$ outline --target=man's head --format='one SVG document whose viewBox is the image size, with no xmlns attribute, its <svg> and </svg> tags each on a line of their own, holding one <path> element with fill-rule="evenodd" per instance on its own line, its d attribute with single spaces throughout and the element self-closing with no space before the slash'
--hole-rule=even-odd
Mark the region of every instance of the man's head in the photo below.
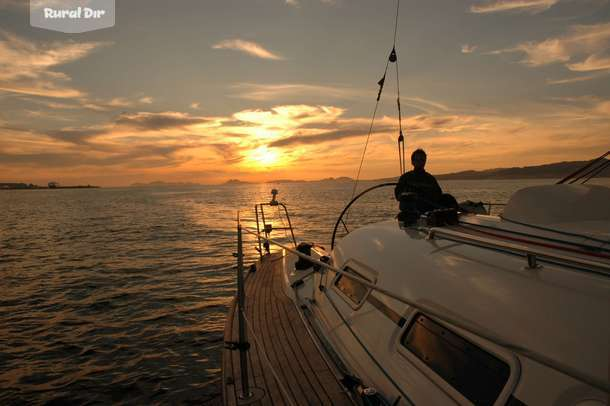
<svg viewBox="0 0 610 406">
<path fill-rule="evenodd" d="M 425 166 L 427 157 L 425 151 L 422 149 L 417 149 L 412 153 L 411 157 L 411 161 L 413 166 L 415 170 L 423 170 Z"/>
</svg>

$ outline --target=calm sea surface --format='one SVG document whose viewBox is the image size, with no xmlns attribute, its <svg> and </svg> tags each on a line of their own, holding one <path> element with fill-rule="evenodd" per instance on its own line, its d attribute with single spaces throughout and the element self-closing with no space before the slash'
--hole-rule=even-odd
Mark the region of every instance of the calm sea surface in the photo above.
<svg viewBox="0 0 610 406">
<path fill-rule="evenodd" d="M 287 204 L 298 239 L 328 244 L 336 218 L 351 195 L 352 185 L 335 183 L 291 183 L 187 188 L 132 188 L 67 190 L 0 191 L 0 404 L 109 404 L 221 403 L 220 372 L 224 317 L 235 290 L 235 271 L 222 269 L 233 264 L 232 252 L 236 249 L 235 218 L 239 208 L 246 226 L 253 226 L 253 203 L 269 200 L 271 187 L 280 189 L 279 199 Z M 443 188 L 462 200 L 505 202 L 513 191 L 523 186 L 551 183 L 547 180 L 441 181 Z M 387 218 L 397 214 L 390 187 L 374 192 L 355 205 L 349 216 L 349 224 L 354 226 Z M 246 264 L 255 261 L 254 238 L 245 234 Z M 274 208 L 267 213 L 277 227 L 283 225 Z M 360 189 L 373 184 L 362 183 Z"/>
</svg>

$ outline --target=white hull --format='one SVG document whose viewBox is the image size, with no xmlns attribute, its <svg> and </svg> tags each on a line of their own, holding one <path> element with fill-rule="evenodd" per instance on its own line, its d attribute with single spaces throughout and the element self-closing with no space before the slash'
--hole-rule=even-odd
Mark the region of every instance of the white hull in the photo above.
<svg viewBox="0 0 610 406">
<path fill-rule="evenodd" d="M 376 390 L 390 404 L 442 405 L 475 403 L 504 405 L 524 403 L 528 405 L 575 404 L 607 404 L 610 327 L 610 278 L 606 273 L 610 266 L 607 254 L 608 244 L 596 243 L 586 236 L 602 241 L 609 239 L 610 217 L 600 219 L 609 209 L 603 202 L 593 202 L 582 220 L 572 214 L 570 222 L 537 219 L 539 223 L 572 232 L 580 230 L 584 237 L 560 235 L 533 229 L 490 216 L 461 216 L 460 220 L 473 224 L 442 227 L 449 233 L 472 235 L 475 240 L 498 241 L 498 246 L 483 246 L 430 237 L 429 230 L 400 227 L 395 219 L 358 229 L 344 237 L 330 254 L 321 247 L 312 248 L 313 258 L 329 256 L 331 265 L 342 270 L 351 269 L 381 290 L 374 291 L 351 280 L 346 284 L 335 271 L 295 270 L 296 255 L 285 256 L 286 292 L 298 305 L 306 308 L 304 314 L 316 335 L 344 365 L 348 372 Z M 508 371 L 503 378 L 477 378 L 488 386 L 502 383 L 496 394 L 485 393 L 463 375 L 450 378 L 431 365 L 434 360 L 425 360 L 406 347 L 406 334 L 426 323 L 449 336 L 493 369 Z M 524 255 L 501 249 L 503 245 L 529 248 L 540 255 L 529 265 Z M 520 218 L 519 211 L 531 196 L 522 196 L 505 210 Z M 593 245 L 602 251 L 585 250 L 580 245 Z M 385 295 L 384 290 L 406 300 L 400 301 Z M 414 317 L 421 317 L 422 324 L 415 324 Z M 302 281 L 298 287 L 291 287 L 297 280 Z M 598 191 L 605 197 L 608 191 Z"/>
</svg>

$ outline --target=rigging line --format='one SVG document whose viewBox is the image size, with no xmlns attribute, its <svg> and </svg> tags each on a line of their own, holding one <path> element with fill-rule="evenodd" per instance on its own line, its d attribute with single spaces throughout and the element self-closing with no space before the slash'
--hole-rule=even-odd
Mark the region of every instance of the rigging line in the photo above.
<svg viewBox="0 0 610 406">
<path fill-rule="evenodd" d="M 378 83 L 380 87 L 378 93 L 376 103 L 371 121 L 364 148 L 362 154 L 361 159 L 352 191 L 352 194 L 350 200 L 354 197 L 359 179 L 365 156 L 369 141 L 372 131 L 378 108 L 379 103 L 383 89 L 386 76 L 390 61 L 390 59 L 388 59 L 385 66 L 384 73 L 381 79 Z M 397 0 L 397 4 L 395 18 L 392 53 L 394 53 L 396 42 L 398 30 L 398 23 L 400 0 Z M 347 218 L 349 214 L 345 217 Z"/>
<path fill-rule="evenodd" d="M 401 171 L 400 176 L 406 171 L 406 166 L 404 148 L 404 138 L 402 126 L 402 117 L 400 97 L 400 90 L 399 71 L 398 58 L 394 47 L 393 49 L 394 59 L 396 75 L 397 91 L 397 105 L 398 115 L 399 129 L 398 148 Z"/>
<path fill-rule="evenodd" d="M 609 167 L 610 167 L 610 160 L 608 161 L 607 161 L 599 167 L 591 174 L 585 179 L 581 182 L 581 184 L 585 184 L 591 179 L 597 176 L 602 172 Z"/>
<path fill-rule="evenodd" d="M 397 5 L 396 9 L 395 22 L 394 32 L 393 41 L 393 46 L 397 45 L 396 44 L 397 35 L 398 29 L 398 22 L 399 12 L 400 0 L 397 0 Z"/>
<path fill-rule="evenodd" d="M 362 167 L 366 152 L 370 137 L 371 136 L 379 104 L 380 97 L 378 96 L 376 104 L 374 109 L 365 144 L 362 154 L 354 186 L 352 192 L 352 198 L 354 196 Z M 380 95 L 383 87 L 383 83 L 380 87 L 379 95 Z M 388 68 L 389 60 L 386 66 L 386 73 Z M 385 72 L 383 77 L 385 78 Z"/>
<path fill-rule="evenodd" d="M 379 90 L 375 106 L 370 124 L 368 132 L 357 173 L 354 183 L 350 200 L 352 200 L 355 194 L 357 187 L 366 152 L 374 124 L 378 108 L 380 99 L 384 84 L 389 64 L 389 59 L 388 58 L 382 79 L 378 83 L 380 87 Z M 347 221 L 349 214 L 348 212 L 345 220 Z"/>
<path fill-rule="evenodd" d="M 567 176 L 555 183 L 557 184 L 562 184 L 575 177 L 575 176 L 580 174 L 585 170 L 589 168 L 603 158 L 610 154 L 610 151 L 607 151 L 606 153 L 599 157 L 594 159 L 584 166 L 575 171 L 571 173 Z"/>
<path fill-rule="evenodd" d="M 587 170 L 580 174 L 570 181 L 567 183 L 571 184 L 575 183 L 587 177 L 591 174 L 596 172 L 599 167 L 601 167 L 605 165 L 609 161 L 605 159 L 600 159 L 591 167 L 587 169 Z"/>
</svg>

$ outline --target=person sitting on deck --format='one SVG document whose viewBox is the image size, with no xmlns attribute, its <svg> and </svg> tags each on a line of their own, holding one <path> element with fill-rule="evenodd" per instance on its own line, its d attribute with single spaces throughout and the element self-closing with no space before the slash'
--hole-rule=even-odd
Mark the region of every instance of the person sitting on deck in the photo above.
<svg viewBox="0 0 610 406">
<path fill-rule="evenodd" d="M 402 212 L 411 210 L 415 207 L 421 214 L 431 210 L 452 205 L 444 204 L 447 199 L 434 176 L 424 170 L 427 156 L 423 149 L 416 149 L 411 156 L 411 162 L 413 166 L 413 170 L 404 173 L 399 179 L 398 183 L 395 188 L 395 197 L 400 203 L 400 209 Z"/>
</svg>

